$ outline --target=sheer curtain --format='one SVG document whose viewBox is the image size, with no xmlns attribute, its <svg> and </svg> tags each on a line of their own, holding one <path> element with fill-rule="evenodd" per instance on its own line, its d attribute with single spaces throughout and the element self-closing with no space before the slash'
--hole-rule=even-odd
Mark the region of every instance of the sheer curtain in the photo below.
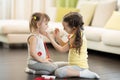
<svg viewBox="0 0 120 80">
<path fill-rule="evenodd" d="M 28 20 L 33 12 L 45 12 L 45 0 L 0 0 L 0 9 L 1 11 L 0 12 L 1 16 L 0 14 L 0 19 L 27 19 Z"/>
<path fill-rule="evenodd" d="M 0 0 L 0 19 L 4 19 L 8 18 L 9 20 L 10 16 L 10 0 Z"/>
<path fill-rule="evenodd" d="M 12 0 L 11 5 L 12 3 L 11 8 L 11 18 L 14 19 L 29 19 L 31 14 L 34 12 L 44 12 L 44 0 Z"/>
</svg>

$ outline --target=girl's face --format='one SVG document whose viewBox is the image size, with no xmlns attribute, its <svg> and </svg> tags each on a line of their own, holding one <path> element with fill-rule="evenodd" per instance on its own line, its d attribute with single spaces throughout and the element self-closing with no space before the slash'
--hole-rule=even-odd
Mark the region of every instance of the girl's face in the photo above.
<svg viewBox="0 0 120 80">
<path fill-rule="evenodd" d="M 48 27 L 48 22 L 45 18 L 38 27 L 39 28 L 39 32 L 45 32 Z"/>
<path fill-rule="evenodd" d="M 72 34 L 74 30 L 74 29 L 69 26 L 68 23 L 63 21 L 62 23 L 65 31 L 69 34 Z"/>
</svg>

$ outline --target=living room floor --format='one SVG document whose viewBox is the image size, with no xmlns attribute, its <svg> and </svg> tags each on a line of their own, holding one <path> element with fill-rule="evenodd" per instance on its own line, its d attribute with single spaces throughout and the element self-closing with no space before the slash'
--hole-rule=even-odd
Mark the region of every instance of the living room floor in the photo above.
<svg viewBox="0 0 120 80">
<path fill-rule="evenodd" d="M 33 80 L 37 77 L 40 77 L 40 75 L 36 75 L 25 73 L 26 64 L 27 54 L 27 48 L 26 46 L 20 47 L 4 48 L 1 46 L 0 47 L 0 80 Z M 107 53 L 101 52 L 90 50 L 88 50 L 89 58 L 88 57 L 89 61 L 90 70 L 95 72 L 99 74 L 101 78 L 99 79 L 102 80 L 120 80 L 120 55 L 118 55 Z M 61 53 L 57 51 L 50 45 L 52 44 L 47 44 L 48 46 L 49 51 L 51 54 L 51 58 L 55 61 L 67 61 L 67 53 L 65 54 L 59 54 Z M 56 78 L 56 80 L 98 80 L 96 79 L 88 79 L 76 78 L 72 78 L 60 79 Z"/>
</svg>

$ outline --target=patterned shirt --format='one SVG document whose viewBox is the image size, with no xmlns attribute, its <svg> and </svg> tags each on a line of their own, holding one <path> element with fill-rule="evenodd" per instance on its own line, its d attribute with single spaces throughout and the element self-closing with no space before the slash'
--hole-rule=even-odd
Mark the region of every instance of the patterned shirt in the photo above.
<svg viewBox="0 0 120 80">
<path fill-rule="evenodd" d="M 40 58 L 45 59 L 46 59 L 46 52 L 44 44 L 42 37 L 35 34 L 30 34 L 30 36 L 29 35 L 28 40 L 31 35 L 32 36 L 35 36 L 37 41 L 36 46 L 36 53 L 34 54 L 37 54 Z M 30 57 L 30 52 L 29 48 L 30 50 L 29 45 L 28 43 L 28 64 L 33 64 L 39 62 L 37 61 L 31 56 Z"/>
</svg>

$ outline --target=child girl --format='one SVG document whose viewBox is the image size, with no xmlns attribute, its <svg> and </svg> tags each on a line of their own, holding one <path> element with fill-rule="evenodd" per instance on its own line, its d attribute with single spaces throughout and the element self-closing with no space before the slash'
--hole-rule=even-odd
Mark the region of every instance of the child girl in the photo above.
<svg viewBox="0 0 120 80">
<path fill-rule="evenodd" d="M 88 63 L 87 46 L 87 42 L 85 36 L 83 32 L 83 23 L 84 25 L 82 18 L 82 17 L 79 13 L 75 12 L 71 12 L 67 14 L 63 17 L 63 21 L 62 23 L 65 31 L 69 34 L 68 38 L 68 42 L 67 43 L 63 42 L 59 35 L 59 29 L 56 29 L 54 33 L 54 38 L 53 38 L 48 34 L 45 35 L 50 39 L 50 40 L 54 47 L 59 51 L 64 52 L 69 51 L 68 61 L 68 65 L 57 69 L 56 68 L 55 75 L 60 78 L 70 77 L 74 77 L 91 78 L 99 78 L 99 77 L 96 73 L 92 72 L 87 68 L 89 68 Z M 55 37 L 55 41 L 54 39 Z"/>
<path fill-rule="evenodd" d="M 42 37 L 45 33 L 48 26 L 48 21 L 50 20 L 47 14 L 41 13 L 34 13 L 31 18 L 30 25 L 30 31 L 31 33 L 27 40 L 28 46 L 28 68 L 26 70 L 27 72 L 37 74 L 51 74 L 56 70 L 57 66 L 53 63 L 52 64 L 51 60 L 46 53 L 44 43 Z"/>
</svg>

